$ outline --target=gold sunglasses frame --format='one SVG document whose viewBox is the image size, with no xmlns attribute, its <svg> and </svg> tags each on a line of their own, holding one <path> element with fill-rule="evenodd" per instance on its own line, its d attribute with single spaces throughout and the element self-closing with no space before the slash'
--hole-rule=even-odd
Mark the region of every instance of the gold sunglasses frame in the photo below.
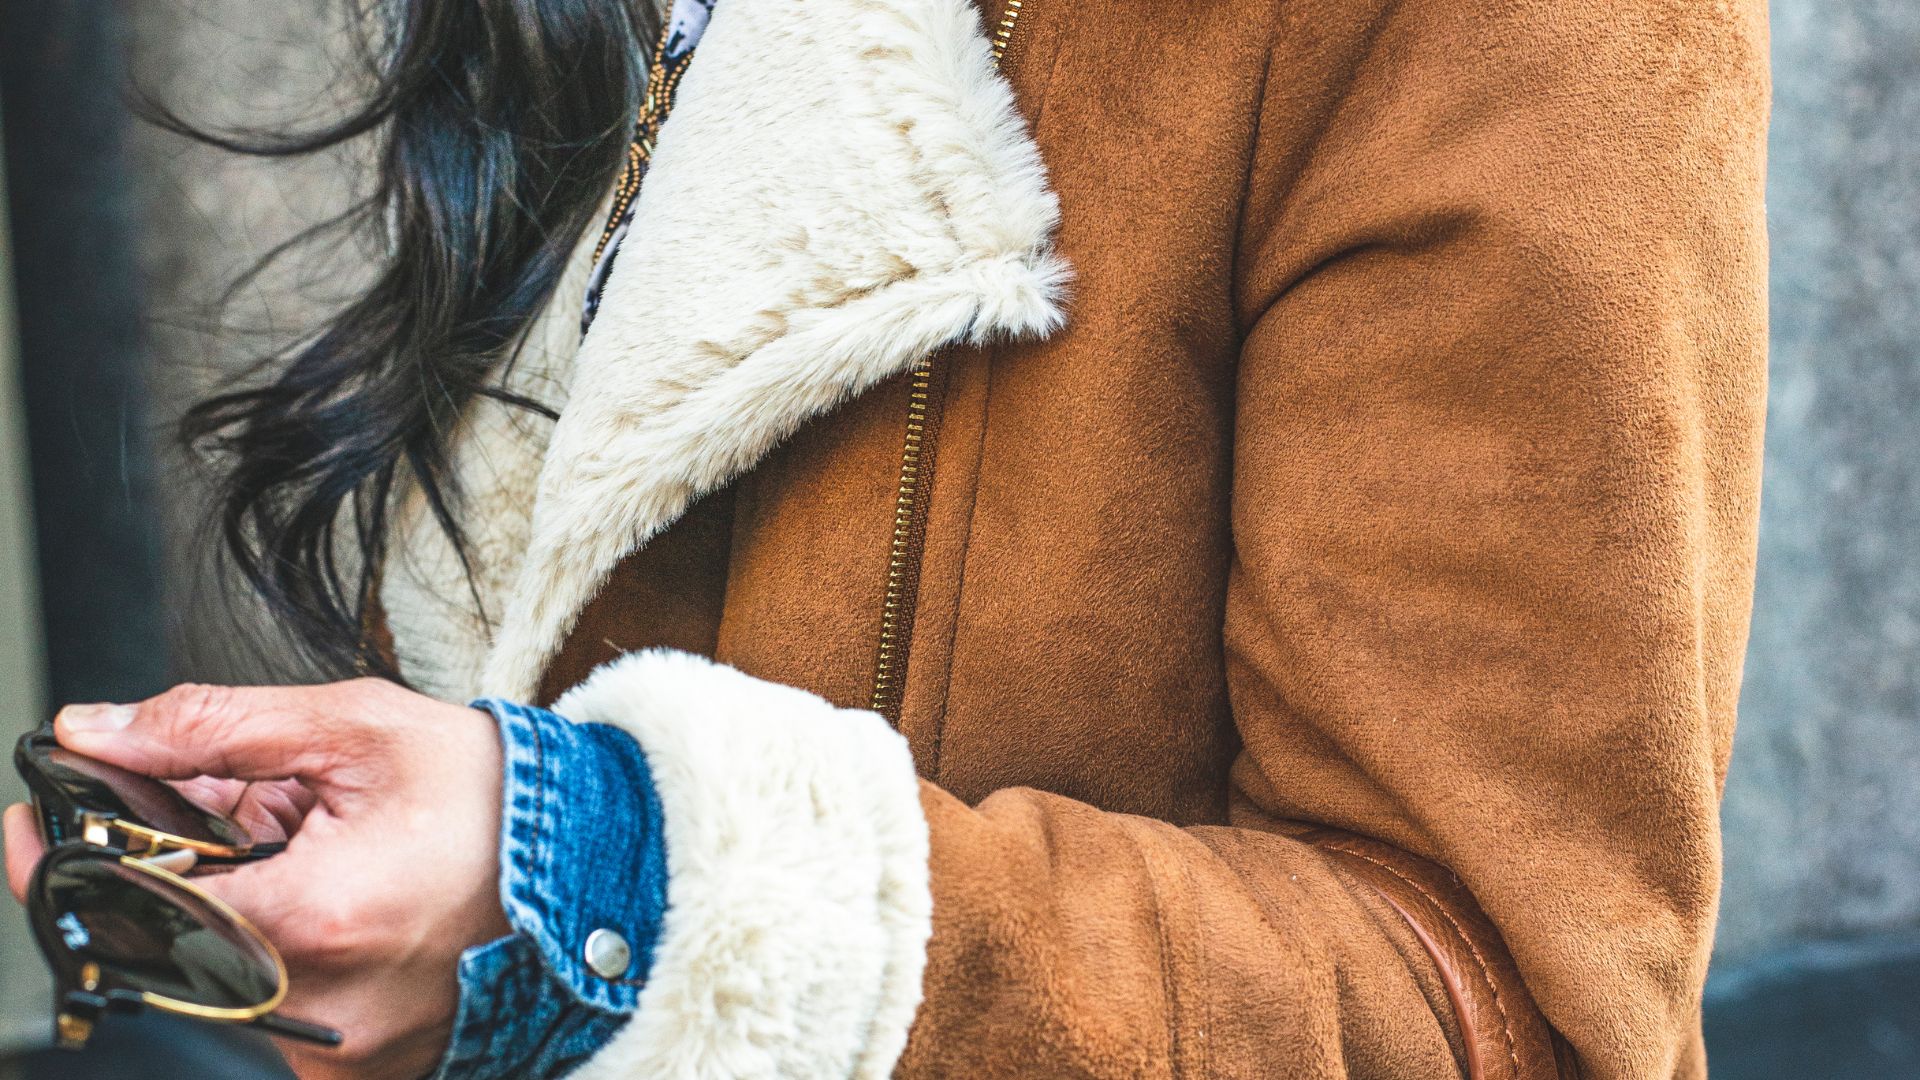
<svg viewBox="0 0 1920 1080">
<path fill-rule="evenodd" d="M 229 920 L 258 943 L 272 963 L 276 978 L 276 992 L 266 1001 L 256 1006 L 224 1008 L 183 1001 L 150 991 L 136 991 L 144 1004 L 163 1011 L 201 1019 L 244 1023 L 254 1021 L 273 1012 L 284 1002 L 290 987 L 288 969 L 278 951 L 250 920 L 217 897 L 200 888 L 190 880 L 144 858 L 101 850 L 100 858 L 115 859 L 123 866 L 156 879 L 185 892 Z M 92 1019 L 67 1012 L 62 1001 L 56 1012 L 56 1040 L 62 1048 L 79 1049 L 90 1039 L 95 1024 Z M 102 975 L 97 964 L 90 962 L 82 967 L 81 988 L 89 993 L 97 992 Z"/>
<path fill-rule="evenodd" d="M 254 849 L 254 845 L 230 845 L 192 839 L 117 817 L 84 810 L 81 814 L 81 838 L 87 844 L 107 848 L 123 848 L 132 856 L 143 858 L 169 851 L 190 851 L 197 856 L 231 860 L 244 860 Z M 111 834 L 116 830 L 139 844 L 114 845 Z"/>
</svg>

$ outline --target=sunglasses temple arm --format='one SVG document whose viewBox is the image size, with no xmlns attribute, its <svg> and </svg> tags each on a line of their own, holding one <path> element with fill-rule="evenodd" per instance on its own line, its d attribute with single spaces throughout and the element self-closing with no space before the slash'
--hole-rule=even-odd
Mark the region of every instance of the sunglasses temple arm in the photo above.
<svg viewBox="0 0 1920 1080">
<path fill-rule="evenodd" d="M 197 858 L 197 865 L 206 866 L 237 866 L 259 861 L 279 854 L 284 851 L 287 845 L 283 842 L 255 844 L 244 854 L 234 856 L 201 854 Z"/>
<path fill-rule="evenodd" d="M 344 1039 L 341 1033 L 333 1029 L 271 1013 L 254 1019 L 249 1024 L 271 1034 L 331 1047 L 338 1047 Z"/>
</svg>

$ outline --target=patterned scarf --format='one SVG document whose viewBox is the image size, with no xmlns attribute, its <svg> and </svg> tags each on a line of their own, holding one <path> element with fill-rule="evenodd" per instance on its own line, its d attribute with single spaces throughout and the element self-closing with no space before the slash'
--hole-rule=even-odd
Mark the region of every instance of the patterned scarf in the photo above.
<svg viewBox="0 0 1920 1080">
<path fill-rule="evenodd" d="M 670 109 L 680 80 L 709 21 L 716 0 L 674 0 L 650 64 L 647 89 L 608 220 L 595 251 L 594 265 L 583 301 L 581 331 L 584 336 L 597 313 L 604 286 L 633 218 L 635 201 L 660 129 Z"/>
</svg>

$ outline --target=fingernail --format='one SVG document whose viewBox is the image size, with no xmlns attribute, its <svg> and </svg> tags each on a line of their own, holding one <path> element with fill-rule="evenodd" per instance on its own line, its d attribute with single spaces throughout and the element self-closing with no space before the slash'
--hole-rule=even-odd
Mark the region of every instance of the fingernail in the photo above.
<svg viewBox="0 0 1920 1080">
<path fill-rule="evenodd" d="M 60 722 L 65 729 L 72 732 L 101 733 L 118 731 L 126 728 L 134 720 L 135 710 L 132 706 L 115 704 L 88 704 L 68 706 L 61 711 Z"/>
<path fill-rule="evenodd" d="M 187 849 L 180 849 L 146 857 L 144 861 L 180 876 L 184 876 L 192 870 L 197 862 L 197 853 Z"/>
</svg>

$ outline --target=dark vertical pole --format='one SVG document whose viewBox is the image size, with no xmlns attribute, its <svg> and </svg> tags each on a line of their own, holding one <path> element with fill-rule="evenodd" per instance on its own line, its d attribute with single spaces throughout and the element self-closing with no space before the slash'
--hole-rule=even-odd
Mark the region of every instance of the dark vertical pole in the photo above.
<svg viewBox="0 0 1920 1080">
<path fill-rule="evenodd" d="M 163 687 L 168 669 L 160 606 L 161 586 L 146 383 L 125 138 L 130 122 L 124 102 L 124 56 L 118 5 L 100 0 L 0 0 L 0 101 L 4 101 L 6 166 L 9 179 L 25 407 L 52 702 L 135 699 Z"/>
</svg>

